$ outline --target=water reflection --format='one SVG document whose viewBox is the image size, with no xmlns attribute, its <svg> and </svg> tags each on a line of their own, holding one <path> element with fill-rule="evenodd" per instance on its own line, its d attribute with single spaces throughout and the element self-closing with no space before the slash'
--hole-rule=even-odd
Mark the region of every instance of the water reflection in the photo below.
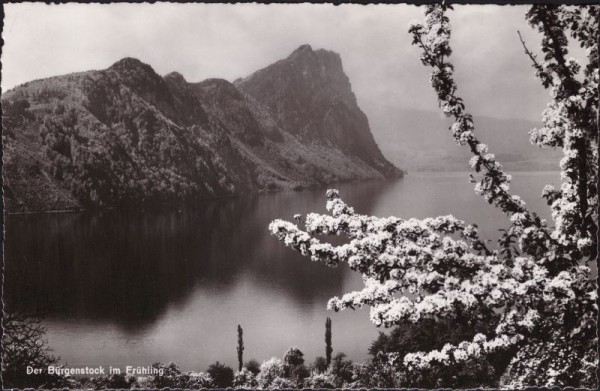
<svg viewBox="0 0 600 391">
<path fill-rule="evenodd" d="M 236 324 L 243 324 L 247 358 L 266 359 L 274 355 L 281 356 L 289 346 L 296 345 L 304 352 L 307 361 L 324 354 L 323 329 L 326 316 L 332 317 L 334 326 L 334 351 L 344 351 L 353 360 L 363 360 L 378 330 L 369 323 L 367 309 L 335 313 L 325 310 L 329 298 L 361 287 L 360 276 L 343 266 L 333 269 L 311 262 L 285 247 L 268 233 L 267 224 L 275 218 L 291 219 L 295 213 L 325 212 L 325 188 L 298 192 L 283 192 L 200 203 L 180 210 L 127 211 L 113 210 L 91 213 L 6 216 L 5 301 L 7 306 L 28 311 L 42 310 L 47 313 L 48 341 L 65 362 L 80 365 L 144 365 L 157 361 L 174 361 L 186 370 L 203 370 L 216 359 L 235 366 Z M 397 182 L 373 182 L 338 186 L 343 197 L 357 212 L 381 216 L 422 217 L 451 213 L 466 221 L 479 224 L 484 238 L 498 238 L 498 228 L 505 228 L 509 220 L 475 194 L 464 174 L 441 173 L 409 176 Z M 558 173 L 519 173 L 513 177 L 513 188 L 544 218 L 549 218 L 549 210 L 539 195 L 545 183 L 558 183 Z"/>
<path fill-rule="evenodd" d="M 6 216 L 6 301 L 9 308 L 43 311 L 53 318 L 82 319 L 114 323 L 134 333 L 156 322 L 170 305 L 185 305 L 191 294 L 200 295 L 209 290 L 224 295 L 246 278 L 277 295 L 285 295 L 293 307 L 310 309 L 314 302 L 325 303 L 327 299 L 340 293 L 350 272 L 345 268 L 331 269 L 308 262 L 297 254 L 285 248 L 267 233 L 267 225 L 273 219 L 311 211 L 324 211 L 324 188 L 304 193 L 291 192 L 206 202 L 179 210 L 139 211 L 108 210 L 103 212 Z M 367 212 L 390 184 L 379 183 L 358 185 L 351 198 L 360 202 L 359 208 Z"/>
</svg>

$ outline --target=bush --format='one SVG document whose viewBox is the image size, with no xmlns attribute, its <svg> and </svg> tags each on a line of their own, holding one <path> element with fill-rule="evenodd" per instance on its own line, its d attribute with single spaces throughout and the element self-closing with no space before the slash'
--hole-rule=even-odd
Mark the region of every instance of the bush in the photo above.
<svg viewBox="0 0 600 391">
<path fill-rule="evenodd" d="M 354 367 L 352 361 L 345 359 L 346 355 L 345 353 L 339 353 L 334 356 L 331 362 L 329 370 L 332 374 L 336 380 L 336 387 L 341 387 L 350 383 L 353 381 Z"/>
<path fill-rule="evenodd" d="M 299 349 L 295 347 L 290 347 L 284 356 L 284 369 L 285 377 L 290 379 L 294 383 L 296 387 L 301 388 L 303 384 L 303 379 L 309 375 L 309 372 L 304 363 L 303 353 Z"/>
<path fill-rule="evenodd" d="M 326 371 L 328 367 L 327 363 L 326 358 L 322 357 L 323 356 L 319 356 L 315 358 L 315 360 L 311 366 L 311 370 L 314 372 L 318 373 L 322 373 Z"/>
<path fill-rule="evenodd" d="M 275 379 L 279 377 L 284 377 L 284 368 L 282 363 L 280 359 L 274 357 L 262 363 L 260 367 L 260 373 L 256 377 L 257 383 L 259 388 L 269 388 Z"/>
<path fill-rule="evenodd" d="M 269 387 L 267 388 L 272 389 L 279 389 L 277 390 L 286 389 L 297 388 L 297 385 L 293 384 L 295 383 L 289 379 L 282 377 L 276 377 L 271 383 Z"/>
<path fill-rule="evenodd" d="M 213 380 L 215 387 L 222 388 L 231 387 L 233 383 L 234 377 L 234 372 L 232 368 L 221 363 L 218 361 L 209 366 L 207 371 Z"/>
<path fill-rule="evenodd" d="M 380 332 L 378 337 L 371 345 L 368 352 L 371 356 L 371 369 L 378 374 L 387 387 L 420 387 L 424 388 L 449 387 L 477 387 L 483 385 L 497 385 L 510 360 L 511 354 L 496 353 L 464 363 L 445 365 L 434 365 L 422 374 L 408 373 L 405 368 L 391 369 L 403 374 L 390 377 L 390 368 L 388 368 L 389 354 L 394 354 L 401 357 L 413 352 L 440 349 L 447 343 L 458 343 L 463 340 L 473 338 L 478 332 L 485 333 L 489 332 L 490 325 L 475 322 L 465 323 L 450 321 L 443 322 L 425 319 L 416 323 L 406 322 L 395 328 L 388 334 Z"/>
<path fill-rule="evenodd" d="M 255 374 L 245 367 L 243 367 L 241 371 L 239 371 L 234 374 L 233 387 L 240 388 L 256 388 L 258 384 L 256 378 Z"/>
<path fill-rule="evenodd" d="M 64 378 L 56 375 L 41 374 L 27 375 L 26 370 L 27 366 L 38 368 L 44 368 L 58 363 L 58 358 L 53 356 L 45 338 L 47 329 L 42 325 L 40 316 L 15 312 L 5 311 L 3 322 L 4 333 L 2 339 L 3 344 L 2 357 L 2 377 L 5 387 L 16 388 L 42 387 L 47 388 L 64 386 Z"/>
<path fill-rule="evenodd" d="M 336 381 L 334 375 L 329 372 L 323 373 L 313 373 L 308 377 L 305 380 L 304 386 L 308 388 L 321 389 L 331 389 L 335 388 Z"/>
<path fill-rule="evenodd" d="M 253 359 L 251 359 L 244 364 L 245 369 L 246 368 L 256 376 L 260 371 L 260 363 L 257 361 Z"/>
<path fill-rule="evenodd" d="M 188 383 L 186 388 L 193 389 L 209 388 L 213 388 L 215 385 L 214 381 L 210 374 L 205 373 L 201 372 L 190 372 L 188 376 L 189 376 Z"/>
<path fill-rule="evenodd" d="M 143 387 L 152 388 L 186 388 L 188 378 L 180 370 L 177 365 L 171 362 L 171 363 L 165 365 L 160 363 L 153 363 L 151 367 L 157 370 L 162 370 L 162 374 L 158 374 L 151 376 L 141 378 L 137 379 L 143 383 Z"/>
<path fill-rule="evenodd" d="M 303 353 L 296 347 L 290 347 L 284 356 L 284 365 L 291 367 L 302 365 L 304 364 L 304 362 Z"/>
</svg>

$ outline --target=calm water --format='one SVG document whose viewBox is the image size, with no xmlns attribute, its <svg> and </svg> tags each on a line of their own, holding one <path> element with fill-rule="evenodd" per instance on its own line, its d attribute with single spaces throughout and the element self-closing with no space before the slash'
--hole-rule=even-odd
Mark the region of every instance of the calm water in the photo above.
<svg viewBox="0 0 600 391">
<path fill-rule="evenodd" d="M 203 203 L 178 211 L 127 212 L 111 210 L 102 212 L 7 216 L 5 257 L 6 263 L 5 293 L 7 305 L 27 310 L 43 310 L 46 314 L 47 338 L 55 353 L 68 365 L 145 365 L 154 362 L 175 362 L 184 370 L 203 370 L 216 359 L 236 367 L 236 328 L 239 323 L 244 328 L 245 359 L 265 360 L 273 356 L 281 357 L 289 346 L 298 346 L 310 362 L 318 355 L 324 355 L 324 325 L 327 315 L 333 320 L 333 347 L 335 352 L 343 351 L 353 360 L 363 360 L 378 331 L 368 320 L 368 309 L 335 313 L 326 310 L 326 302 L 330 297 L 361 288 L 360 276 L 344 267 L 333 269 L 311 262 L 286 248 L 267 232 L 267 223 L 276 218 L 291 219 L 294 213 L 325 212 L 324 189 L 275 193 L 252 197 Z M 509 220 L 474 193 L 465 173 L 415 174 L 394 182 L 374 182 L 338 186 L 343 198 L 359 212 L 383 216 L 424 217 L 450 213 L 469 222 L 478 223 L 484 236 L 495 239 L 498 229 L 506 226 Z M 513 176 L 513 188 L 544 218 L 550 218 L 548 209 L 539 195 L 545 183 L 559 183 L 559 173 L 518 173 Z"/>
</svg>

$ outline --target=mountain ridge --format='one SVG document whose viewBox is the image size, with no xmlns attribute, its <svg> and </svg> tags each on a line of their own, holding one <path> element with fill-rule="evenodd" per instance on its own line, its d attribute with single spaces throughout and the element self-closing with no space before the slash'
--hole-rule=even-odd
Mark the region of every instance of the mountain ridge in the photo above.
<svg viewBox="0 0 600 391">
<path fill-rule="evenodd" d="M 461 171 L 470 170 L 468 162 L 472 155 L 469 150 L 456 144 L 449 129 L 452 120 L 435 111 L 402 109 L 395 106 L 366 101 L 361 103 L 370 116 L 372 132 L 383 153 L 395 164 L 410 172 L 415 171 Z M 498 118 L 474 114 L 475 132 L 480 141 L 489 146 L 490 152 L 495 154 L 501 164 L 509 171 L 555 171 L 560 169 L 558 163 L 562 156 L 562 150 L 543 149 L 531 144 L 529 140 L 529 131 L 534 128 L 544 126 L 541 122 L 518 118 Z"/>
<path fill-rule="evenodd" d="M 9 212 L 38 211 L 198 201 L 202 199 L 253 192 L 310 187 L 334 182 L 390 178 L 401 176 L 402 172 L 383 157 L 370 131 L 366 117 L 358 106 L 339 57 L 336 53 L 303 45 L 286 58 L 254 73 L 237 85 L 223 79 L 209 79 L 192 84 L 176 71 L 160 77 L 151 66 L 131 57 L 121 59 L 106 69 L 81 72 L 31 81 L 14 88 L 2 95 L 2 105 L 6 115 L 3 119 L 5 206 Z M 278 97 L 293 103 L 297 94 L 303 99 L 274 112 L 269 97 L 250 87 L 266 78 L 277 86 Z M 361 135 L 361 149 L 343 141 Z M 312 137 L 306 138 L 298 129 L 304 126 Z M 282 66 L 286 68 L 285 75 L 273 71 Z"/>
</svg>

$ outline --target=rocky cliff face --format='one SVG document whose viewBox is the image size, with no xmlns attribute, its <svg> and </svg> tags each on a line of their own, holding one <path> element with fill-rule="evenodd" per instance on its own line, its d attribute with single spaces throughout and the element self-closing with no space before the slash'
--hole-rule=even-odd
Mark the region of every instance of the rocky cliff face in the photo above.
<svg viewBox="0 0 600 391">
<path fill-rule="evenodd" d="M 395 168 L 385 160 L 373 138 L 366 115 L 359 108 L 349 80 L 343 70 L 340 56 L 335 52 L 323 50 L 314 50 L 308 45 L 303 45 L 297 49 L 287 58 L 269 66 L 235 83 L 238 88 L 252 97 L 265 106 L 278 125 L 305 143 L 319 143 L 336 147 L 351 156 L 356 156 L 387 175 L 393 175 Z"/>
<path fill-rule="evenodd" d="M 299 188 L 339 181 L 375 179 L 399 176 L 401 172 L 383 157 L 370 132 L 366 115 L 359 109 L 338 55 L 324 50 L 314 51 L 305 44 L 287 58 L 233 84 L 217 78 L 191 84 L 176 72 L 161 77 L 148 65 L 131 58 L 122 59 L 106 70 L 84 72 L 26 83 L 2 95 L 4 156 L 5 204 L 9 212 L 81 208 L 195 201 L 202 198 L 268 190 Z"/>
</svg>

